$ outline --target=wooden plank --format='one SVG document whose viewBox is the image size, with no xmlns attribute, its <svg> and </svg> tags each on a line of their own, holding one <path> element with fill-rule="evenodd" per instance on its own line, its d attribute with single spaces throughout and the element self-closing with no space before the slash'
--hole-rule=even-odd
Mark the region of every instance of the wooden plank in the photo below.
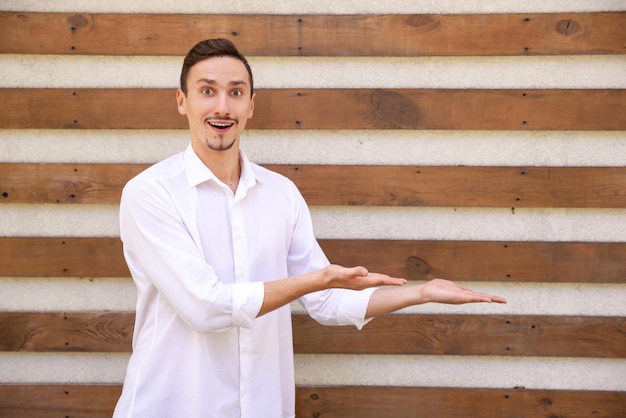
<svg viewBox="0 0 626 418">
<path fill-rule="evenodd" d="M 421 166 L 265 165 L 269 169 L 282 174 L 294 181 L 310 205 L 384 206 L 405 207 L 503 207 L 602 208 L 626 208 L 626 167 L 489 167 L 467 166 Z M 80 164 L 0 163 L 0 203 L 59 203 L 118 204 L 124 183 L 148 166 L 139 164 Z"/>
<path fill-rule="evenodd" d="M 292 165 L 268 166 L 271 170 L 280 172 L 293 180 L 311 205 L 386 206 L 416 206 L 439 207 L 452 206 L 475 207 L 516 207 L 589 208 L 596 207 L 617 208 L 626 207 L 626 167 L 526 167 L 398 166 Z"/>
<path fill-rule="evenodd" d="M 47 237 L 2 237 L 0 241 L 0 277 L 130 277 L 123 255 L 122 243 L 119 238 Z"/>
<path fill-rule="evenodd" d="M 626 317 L 539 316 L 473 315 L 403 315 L 397 314 L 377 318 L 360 331 L 347 327 L 331 327 L 321 326 L 305 315 L 293 315 L 294 352 L 308 354 L 380 354 L 447 355 L 487 355 L 626 358 Z"/>
<path fill-rule="evenodd" d="M 75 129 L 79 128 L 96 129 L 149 129 L 170 128 L 177 129 L 187 127 L 187 119 L 177 113 L 174 89 L 17 89 L 0 89 L 0 106 L 3 111 L 12 108 L 9 114 L 0 115 L 0 127 L 20 129 Z M 12 106 L 2 104 L 6 100 L 12 101 Z"/>
<path fill-rule="evenodd" d="M 406 417 L 417 418 L 448 417 L 483 418 L 521 417 L 528 418 L 563 417 L 583 417 L 614 418 L 622 416 L 626 402 L 626 392 L 525 389 L 521 388 L 507 389 L 365 386 L 306 387 L 296 387 L 296 416 L 304 417 L 344 418 L 348 417 L 371 418 L 389 417 L 400 418 Z M 5 385 L 0 385 L 0 416 L 16 418 L 64 417 L 109 418 L 121 393 L 121 385 L 54 385 Z"/>
<path fill-rule="evenodd" d="M 360 331 L 350 327 L 323 327 L 306 315 L 293 315 L 294 351 L 301 354 L 376 354 L 536 356 L 626 358 L 626 318 L 616 317 L 499 315 L 405 315 L 397 314 L 377 318 Z M 0 351 L 69 352 L 130 352 L 135 313 L 87 312 L 71 313 L 47 312 L 0 312 Z"/>
<path fill-rule="evenodd" d="M 626 283 L 626 242 L 551 242 L 392 240 L 364 240 L 320 239 L 320 244 L 331 262 L 347 266 L 364 265 L 369 269 L 412 280 L 425 280 L 442 277 L 454 280 L 569 283 Z M 119 238 L 67 237 L 0 237 L 0 277 L 128 277 L 129 273 L 122 255 L 122 244 Z"/>
<path fill-rule="evenodd" d="M 86 313 L 69 313 L 47 312 L 34 313 L 24 312 L 0 312 L 0 351 L 34 351 L 38 352 L 49 351 L 88 352 L 130 352 L 135 313 L 116 313 L 108 312 Z"/>
<path fill-rule="evenodd" d="M 257 91 L 255 113 L 247 126 L 251 129 L 399 129 L 420 130 L 424 129 L 459 130 L 626 130 L 626 89 L 542 89 L 538 90 L 502 89 L 265 89 Z M 185 129 L 188 121 L 176 111 L 174 89 L 39 89 L 5 88 L 0 90 L 0 127 L 13 129 Z"/>
<path fill-rule="evenodd" d="M 340 418 L 350 417 L 369 418 L 389 417 L 400 418 L 408 417 L 415 418 L 450 417 L 481 418 L 523 417 L 528 418 L 564 417 L 623 417 L 626 405 L 626 392 L 564 391 L 550 390 L 501 389 L 416 388 L 408 387 L 300 387 L 296 392 L 296 416 L 309 417 Z"/>
<path fill-rule="evenodd" d="M 465 241 L 401 240 L 320 240 L 321 245 L 331 262 L 348 266 L 363 265 L 374 271 L 384 272 L 393 276 L 406 278 L 410 280 L 429 280 L 435 278 L 446 278 L 458 281 L 491 281 L 567 283 L 626 283 L 626 243 L 594 242 L 555 242 Z"/>
<path fill-rule="evenodd" d="M 149 166 L 144 164 L 52 164 L 30 163 L 8 163 L 0 165 L 0 190 L 2 203 L 59 203 L 114 204 L 119 203 L 123 186 L 130 179 Z"/>
<path fill-rule="evenodd" d="M 22 384 L 18 385 L 0 384 L 0 417 L 25 418 L 55 417 L 62 418 L 72 417 L 91 418 L 108 418 L 112 416 L 115 405 L 121 394 L 122 385 L 64 384 Z"/>
<path fill-rule="evenodd" d="M 338 15 L 248 15 L 172 14 L 103 14 L 4 12 L 0 14 L 0 53 L 58 54 L 163 55 L 183 56 L 196 41 L 214 37 L 226 37 L 234 40 L 242 52 L 250 56 L 451 56 L 608 54 L 623 53 L 626 39 L 625 12 L 501 14 L 434 14 Z"/>
</svg>

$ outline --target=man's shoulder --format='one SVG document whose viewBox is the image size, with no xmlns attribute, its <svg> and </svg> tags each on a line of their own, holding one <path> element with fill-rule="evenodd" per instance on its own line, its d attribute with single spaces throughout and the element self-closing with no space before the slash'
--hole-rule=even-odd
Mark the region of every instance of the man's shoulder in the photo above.
<svg viewBox="0 0 626 418">
<path fill-rule="evenodd" d="M 151 185 L 157 185 L 172 179 L 178 178 L 183 172 L 183 158 L 184 152 L 180 152 L 164 159 L 149 166 L 129 180 L 124 188 L 129 188 L 136 187 L 140 185 L 143 187 Z"/>
<path fill-rule="evenodd" d="M 269 169 L 257 163 L 250 162 L 250 165 L 254 172 L 256 177 L 263 183 L 274 186 L 295 187 L 295 185 L 292 180 L 288 177 L 282 174 L 275 171 Z"/>
</svg>

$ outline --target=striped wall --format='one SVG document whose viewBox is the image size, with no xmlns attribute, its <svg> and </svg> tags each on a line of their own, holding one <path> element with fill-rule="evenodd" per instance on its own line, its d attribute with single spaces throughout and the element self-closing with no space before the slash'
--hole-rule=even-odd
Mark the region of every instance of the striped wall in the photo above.
<svg viewBox="0 0 626 418">
<path fill-rule="evenodd" d="M 221 2 L 209 10 L 203 2 L 158 0 L 148 4 L 67 0 L 51 3 L 0 0 L 0 12 L 103 14 L 218 14 L 243 16 L 308 14 L 330 19 L 352 14 L 381 16 L 407 14 L 498 16 L 502 19 L 522 18 L 522 14 L 562 14 L 583 19 L 601 11 L 621 20 L 599 44 L 612 45 L 606 50 L 570 50 L 558 44 L 555 52 L 527 53 L 484 52 L 403 55 L 314 53 L 307 57 L 284 53 L 248 53 L 259 94 L 304 90 L 320 93 L 316 112 L 324 116 L 324 94 L 327 88 L 338 92 L 395 89 L 404 92 L 529 92 L 579 93 L 581 102 L 599 92 L 609 95 L 597 103 L 611 103 L 592 118 L 586 113 L 595 110 L 563 104 L 568 120 L 541 128 L 486 125 L 484 113 L 466 116 L 475 125 L 384 127 L 281 126 L 272 119 L 245 132 L 242 146 L 252 160 L 281 169 L 295 165 L 374 167 L 390 173 L 392 168 L 416 166 L 448 173 L 460 166 L 482 173 L 488 169 L 574 170 L 557 192 L 568 195 L 556 203 L 545 204 L 549 190 L 541 189 L 537 204 L 475 204 L 452 193 L 443 204 L 347 204 L 323 197 L 310 204 L 317 237 L 338 257 L 351 261 L 357 254 L 342 254 L 332 246 L 335 242 L 369 243 L 375 265 L 387 267 L 382 242 L 407 242 L 440 249 L 451 243 L 520 245 L 529 243 L 538 247 L 527 259 L 509 257 L 507 268 L 515 264 L 522 277 L 501 275 L 480 276 L 482 264 L 492 264 L 491 253 L 479 253 L 461 260 L 441 256 L 443 272 L 456 271 L 467 286 L 507 297 L 509 304 L 460 306 L 424 305 L 400 312 L 410 317 L 478 324 L 491 319 L 539 321 L 547 332 L 536 341 L 524 330 L 499 342 L 485 324 L 461 332 L 463 347 L 442 352 L 434 348 L 397 353 L 384 346 L 375 330 L 363 350 L 344 348 L 354 334 L 332 336 L 334 351 L 325 352 L 305 341 L 320 331 L 305 322 L 296 326 L 304 348 L 295 348 L 299 411 L 305 416 L 315 416 L 320 396 L 332 406 L 320 416 L 366 416 L 354 409 L 341 410 L 341 390 L 348 390 L 355 404 L 380 396 L 377 402 L 401 403 L 396 416 L 417 416 L 413 396 L 428 400 L 452 416 L 513 416 L 513 411 L 530 411 L 542 399 L 553 400 L 541 410 L 568 416 L 612 416 L 626 409 L 626 250 L 626 92 L 626 5 L 620 1 L 441 1 L 371 2 L 289 1 Z M 15 186 L 24 178 L 41 167 L 148 165 L 185 148 L 189 134 L 179 125 L 121 127 L 90 125 L 77 129 L 62 129 L 12 112 L 29 93 L 33 104 L 45 91 L 134 90 L 164 92 L 175 114 L 174 97 L 183 53 L 199 39 L 188 39 L 176 54 L 86 52 L 38 52 L 35 44 L 26 53 L 11 50 L 8 27 L 0 28 L 0 157 L 0 188 L 14 187 L 0 202 L 0 355 L 0 416 L 36 416 L 55 402 L 32 402 L 33 397 L 63 398 L 59 388 L 71 388 L 84 399 L 101 399 L 100 416 L 106 416 L 124 375 L 129 352 L 128 338 L 111 348 L 64 349 L 51 335 L 30 347 L 20 343 L 16 323 L 53 324 L 56 320 L 47 314 L 76 315 L 111 313 L 131 327 L 135 292 L 131 279 L 111 268 L 79 275 L 51 269 L 34 272 L 35 259 L 18 266 L 17 239 L 29 239 L 23 252 L 46 239 L 67 240 L 68 245 L 85 238 L 90 250 L 106 244 L 117 251 L 118 226 L 116 201 L 99 197 L 84 203 L 54 203 L 28 194 L 37 184 L 36 174 L 20 187 Z M 541 251 L 574 254 L 587 260 L 577 269 L 566 269 L 575 258 L 541 260 Z M 53 95 L 40 114 L 67 116 Z M 389 263 L 392 272 L 406 273 L 400 248 Z M 494 347 L 470 352 L 477 340 L 489 337 Z M 496 182 L 492 176 L 486 189 L 478 193 L 479 202 L 489 198 Z M 576 190 L 575 176 L 585 173 L 590 189 Z M 548 348 L 552 337 L 564 348 L 552 351 Z M 524 353 L 505 352 L 518 342 Z M 580 252 L 562 248 L 573 243 L 582 245 Z M 313 177 L 310 194 L 324 178 Z M 550 106 L 550 121 L 561 114 Z M 278 101 L 272 103 L 272 111 L 283 112 Z M 299 320 L 302 311 L 295 303 L 292 309 Z M 555 319 L 554 335 L 548 333 L 549 323 Z M 573 335 L 558 336 L 571 325 Z M 598 174 L 600 169 L 611 170 L 607 178 Z M 28 198 L 10 200 L 22 191 Z M 600 29 L 590 22 L 590 34 Z"/>
</svg>

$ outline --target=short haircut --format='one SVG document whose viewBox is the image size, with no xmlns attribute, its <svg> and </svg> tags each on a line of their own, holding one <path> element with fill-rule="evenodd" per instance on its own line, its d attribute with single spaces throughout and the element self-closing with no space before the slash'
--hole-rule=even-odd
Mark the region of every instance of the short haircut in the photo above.
<svg viewBox="0 0 626 418">
<path fill-rule="evenodd" d="M 254 92 L 253 79 L 252 71 L 245 57 L 240 53 L 236 47 L 230 40 L 221 38 L 200 41 L 188 52 L 184 59 L 180 77 L 180 87 L 183 93 L 187 96 L 187 79 L 190 68 L 199 62 L 212 57 L 219 57 L 226 56 L 233 57 L 241 61 L 244 65 L 249 75 L 249 79 L 251 92 L 251 97 Z"/>
</svg>

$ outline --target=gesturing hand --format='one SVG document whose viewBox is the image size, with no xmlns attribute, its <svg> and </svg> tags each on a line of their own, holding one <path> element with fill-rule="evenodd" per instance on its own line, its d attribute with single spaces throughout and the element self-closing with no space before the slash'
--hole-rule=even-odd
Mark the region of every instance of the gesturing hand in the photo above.
<svg viewBox="0 0 626 418">
<path fill-rule="evenodd" d="M 443 279 L 434 279 L 422 285 L 420 290 L 425 301 L 452 304 L 460 304 L 478 302 L 488 302 L 507 303 L 506 299 L 498 296 L 473 291 L 467 288 L 459 286 L 453 282 Z"/>
<path fill-rule="evenodd" d="M 354 290 L 360 290 L 371 287 L 391 285 L 389 286 L 400 286 L 405 285 L 407 281 L 401 278 L 396 278 L 383 274 L 370 272 L 365 268 L 360 266 L 354 267 L 345 267 L 337 265 L 330 265 L 322 271 L 323 276 L 328 284 L 329 288 L 342 288 Z"/>
</svg>

